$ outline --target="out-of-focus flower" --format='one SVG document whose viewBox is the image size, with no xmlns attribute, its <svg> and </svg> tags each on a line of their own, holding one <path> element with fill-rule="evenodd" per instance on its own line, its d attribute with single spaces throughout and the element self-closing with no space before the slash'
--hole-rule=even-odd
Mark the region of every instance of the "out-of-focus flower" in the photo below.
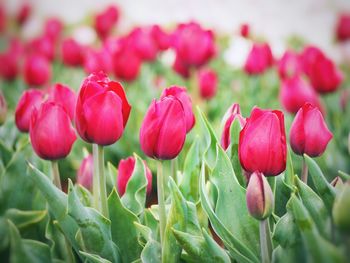
<svg viewBox="0 0 350 263">
<path fill-rule="evenodd" d="M 0 33 L 1 33 L 5 32 L 7 24 L 7 21 L 5 9 L 2 4 L 1 6 L 0 4 Z"/>
<path fill-rule="evenodd" d="M 344 13 L 339 16 L 336 27 L 336 36 L 338 41 L 342 42 L 350 39 L 350 13 Z"/>
<path fill-rule="evenodd" d="M 245 38 L 248 38 L 250 33 L 250 29 L 249 24 L 245 23 L 241 25 L 240 28 L 240 35 Z"/>
<path fill-rule="evenodd" d="M 51 18 L 47 20 L 46 21 L 44 27 L 44 35 L 49 38 L 55 43 L 58 41 L 61 36 L 63 28 L 63 23 L 57 18 Z"/>
<path fill-rule="evenodd" d="M 299 109 L 291 126 L 290 133 L 290 141 L 291 147 L 294 152 L 299 155 L 303 155 L 305 153 L 312 157 L 316 157 L 322 154 L 325 150 L 329 142 L 333 136 L 329 130 L 319 109 L 307 102 L 303 107 Z"/>
<path fill-rule="evenodd" d="M 274 61 L 274 60 L 270 46 L 266 43 L 258 44 L 260 43 L 255 43 L 252 48 L 246 60 L 245 64 L 244 69 L 247 73 L 252 75 L 257 74 L 262 74 L 266 70 L 273 65 Z"/>
<path fill-rule="evenodd" d="M 221 137 L 221 145 L 225 151 L 226 150 L 227 150 L 231 142 L 230 133 L 231 126 L 233 122 L 237 119 L 242 129 L 246 123 L 246 119 L 241 115 L 240 108 L 239 104 L 235 103 L 230 106 L 230 107 L 226 112 L 223 118 L 223 121 L 224 125 Z"/>
<path fill-rule="evenodd" d="M 26 58 L 25 62 L 24 63 L 24 79 L 27 84 L 27 85 L 34 86 L 40 86 L 45 84 L 50 80 L 51 76 L 51 66 L 49 62 L 44 56 L 37 54 L 36 55 L 32 55 Z"/>
<path fill-rule="evenodd" d="M 87 142 L 94 143 L 101 145 L 109 145 L 115 143 L 121 136 L 128 120 L 131 108 L 127 100 L 123 87 L 119 82 L 111 81 L 104 72 L 90 74 L 86 79 L 85 79 L 79 92 L 76 108 L 75 121 L 77 130 L 81 138 Z"/>
<path fill-rule="evenodd" d="M 166 32 L 158 25 L 153 25 L 151 29 L 151 33 L 152 37 L 156 44 L 158 48 L 158 49 L 163 51 L 169 48 L 171 43 L 170 44 L 171 38 L 170 40 L 170 35 Z"/>
<path fill-rule="evenodd" d="M 52 61 L 55 57 L 55 46 L 53 42 L 50 37 L 45 36 L 41 36 L 41 37 L 36 38 L 29 42 L 26 47 L 26 50 L 28 54 L 39 54 L 45 57 L 50 61 Z"/>
<path fill-rule="evenodd" d="M 294 76 L 293 78 L 282 80 L 281 84 L 280 95 L 280 99 L 281 103 L 286 110 L 291 113 L 296 113 L 304 104 L 308 102 L 316 106 L 322 111 L 322 107 L 318 95 L 310 85 L 304 80 L 299 76 Z"/>
<path fill-rule="evenodd" d="M 216 95 L 217 89 L 217 84 L 218 80 L 217 75 L 215 71 L 210 69 L 201 69 L 198 74 L 198 78 L 199 92 L 201 97 L 208 100 L 212 98 Z"/>
<path fill-rule="evenodd" d="M 38 108 L 42 102 L 44 94 L 41 90 L 33 89 L 29 89 L 25 91 L 24 91 L 17 105 L 15 112 L 15 122 L 18 129 L 22 132 L 28 132 L 29 130 L 30 120 L 31 114 L 34 108 Z"/>
<path fill-rule="evenodd" d="M 6 51 L 5 53 L 1 53 L 0 56 L 0 74 L 1 78 L 2 78 L 9 81 L 14 80 L 17 76 L 19 70 L 18 63 L 19 57 L 10 51 Z"/>
<path fill-rule="evenodd" d="M 67 38 L 69 39 L 65 39 L 62 43 L 61 53 L 62 59 L 64 64 L 71 66 L 79 66 L 83 64 L 84 60 L 84 47 L 72 38 Z"/>
<path fill-rule="evenodd" d="M 93 156 L 90 154 L 84 158 L 81 163 L 79 169 L 77 173 L 77 183 L 90 190 L 92 190 L 93 178 Z"/>
<path fill-rule="evenodd" d="M 190 74 L 190 68 L 186 66 L 186 65 L 177 55 L 176 57 L 173 66 L 173 70 L 184 78 L 189 78 Z"/>
<path fill-rule="evenodd" d="M 301 60 L 303 70 L 305 74 L 309 76 L 310 75 L 314 64 L 317 63 L 317 59 L 318 61 L 321 56 L 321 58 L 325 57 L 325 56 L 321 50 L 315 46 L 309 45 L 304 48 L 300 56 L 300 62 Z"/>
<path fill-rule="evenodd" d="M 28 2 L 24 2 L 20 7 L 16 16 L 16 20 L 19 25 L 23 25 L 28 19 L 31 14 L 32 9 L 30 4 Z"/>
<path fill-rule="evenodd" d="M 172 96 L 167 96 L 158 101 L 153 101 L 148 110 L 144 118 L 140 131 L 140 140 L 141 148 L 146 155 L 152 158 L 167 160 L 175 158 L 179 154 L 183 147 L 186 136 L 186 121 L 184 109 L 180 101 L 176 98 Z"/>
<path fill-rule="evenodd" d="M 7 103 L 4 96 L 2 92 L 0 90 L 0 126 L 5 123 L 7 114 L 7 112 L 8 106 L 7 108 Z"/>
<path fill-rule="evenodd" d="M 185 115 L 186 123 L 186 129 L 187 133 L 192 129 L 195 123 L 195 118 L 192 107 L 192 103 L 191 98 L 184 87 L 172 86 L 171 87 L 164 89 L 161 96 L 161 99 L 168 96 L 172 96 L 178 99 L 182 104 Z"/>
<path fill-rule="evenodd" d="M 87 49 L 85 53 L 84 62 L 84 68 L 85 72 L 89 74 L 102 71 L 107 73 L 111 71 L 112 65 L 112 59 L 107 51 L 103 49 L 99 50 Z"/>
<path fill-rule="evenodd" d="M 74 118 L 74 114 L 76 103 L 76 95 L 74 91 L 67 86 L 57 83 L 52 86 L 49 91 L 48 100 L 54 102 L 59 105 L 62 106 L 69 116 L 72 121 Z"/>
<path fill-rule="evenodd" d="M 302 64 L 301 66 L 299 55 L 293 51 L 287 50 L 283 55 L 281 59 L 278 62 L 278 72 L 281 79 L 286 79 L 295 77 L 296 75 L 300 75 L 302 72 Z"/>
<path fill-rule="evenodd" d="M 274 176 L 278 175 L 284 171 L 286 167 L 286 155 L 287 151 L 285 130 L 284 123 L 284 117 L 282 112 L 277 110 L 263 110 L 258 108 L 254 108 L 244 127 L 240 133 L 239 144 L 239 156 L 240 162 L 244 170 L 250 173 L 257 171 L 261 172 L 266 176 Z"/>
<path fill-rule="evenodd" d="M 128 37 L 129 37 L 130 46 L 131 45 L 132 45 L 138 55 L 142 60 L 147 61 L 154 61 L 157 55 L 158 49 L 157 43 L 154 40 L 152 34 L 151 28 L 147 27 L 138 27 L 133 30 Z"/>
<path fill-rule="evenodd" d="M 124 195 L 128 183 L 134 171 L 135 167 L 135 162 L 136 162 L 135 158 L 131 156 L 126 159 L 124 159 L 120 160 L 118 168 L 117 185 L 120 196 Z M 152 173 L 144 161 L 144 174 L 147 180 L 147 194 L 150 194 L 152 189 Z"/>
<path fill-rule="evenodd" d="M 46 102 L 41 104 L 39 109 L 34 108 L 31 115 L 30 122 L 30 128 L 29 130 L 31 143 L 34 150 L 39 157 L 46 160 L 55 160 L 65 158 L 70 153 L 72 146 L 76 139 L 75 132 L 68 115 L 62 107 L 52 102 Z"/>
<path fill-rule="evenodd" d="M 104 10 L 96 15 L 95 19 L 94 24 L 95 29 L 100 38 L 104 39 L 105 38 L 110 34 L 113 28 L 116 24 L 118 20 L 119 16 L 119 11 L 117 7 L 112 5 L 110 6 L 109 6 Z"/>
</svg>

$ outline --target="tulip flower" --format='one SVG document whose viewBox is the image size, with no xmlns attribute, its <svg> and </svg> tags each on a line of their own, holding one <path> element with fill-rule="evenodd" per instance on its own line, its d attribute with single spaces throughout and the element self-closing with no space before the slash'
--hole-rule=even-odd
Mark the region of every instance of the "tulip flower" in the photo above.
<svg viewBox="0 0 350 263">
<path fill-rule="evenodd" d="M 248 38 L 249 37 L 250 29 L 249 24 L 245 23 L 241 25 L 240 28 L 240 35 L 245 38 Z"/>
<path fill-rule="evenodd" d="M 221 145 L 225 151 L 226 150 L 227 150 L 231 142 L 230 133 L 231 126 L 235 119 L 237 119 L 242 129 L 246 123 L 246 119 L 241 115 L 240 108 L 239 104 L 234 103 L 227 111 L 224 116 L 223 120 L 224 126 L 221 138 Z"/>
<path fill-rule="evenodd" d="M 189 78 L 190 74 L 190 69 L 177 55 L 174 61 L 174 62 L 174 63 L 172 67 L 174 71 L 184 78 L 186 79 Z"/>
<path fill-rule="evenodd" d="M 4 96 L 0 90 L 0 125 L 3 125 L 4 124 L 6 120 L 7 112 L 8 106 L 7 108 L 7 103 Z"/>
<path fill-rule="evenodd" d="M 198 73 L 198 77 L 200 96 L 204 99 L 210 99 L 214 97 L 217 91 L 217 83 L 218 81 L 216 72 L 210 69 L 203 69 Z"/>
<path fill-rule="evenodd" d="M 93 157 L 90 153 L 89 155 L 85 157 L 82 161 L 78 171 L 77 174 L 77 183 L 81 185 L 90 190 L 92 189 L 93 179 Z"/>
<path fill-rule="evenodd" d="M 74 114 L 76 102 L 76 95 L 74 91 L 67 86 L 58 83 L 54 85 L 53 86 L 49 91 L 48 101 L 51 101 L 63 107 L 69 116 L 72 121 L 74 118 Z"/>
<path fill-rule="evenodd" d="M 30 119 L 32 112 L 34 108 L 39 108 L 40 105 L 43 99 L 44 94 L 41 90 L 33 89 L 29 89 L 25 91 L 24 91 L 17 105 L 15 112 L 15 122 L 18 129 L 22 132 L 27 132 L 29 131 L 30 123 Z"/>
<path fill-rule="evenodd" d="M 142 28 L 140 27 L 135 29 L 131 32 L 131 33 L 129 37 L 131 42 L 131 44 L 140 58 L 145 61 L 154 61 L 157 55 L 158 51 L 157 43 L 153 40 L 151 28 L 145 28 L 147 27 Z"/>
<path fill-rule="evenodd" d="M 318 48 L 314 46 L 309 46 L 305 47 L 300 56 L 300 61 L 302 64 L 302 68 L 305 74 L 309 76 L 313 67 L 314 64 L 321 58 L 325 57 L 325 56 L 322 51 Z"/>
<path fill-rule="evenodd" d="M 170 35 L 163 30 L 159 25 L 153 25 L 151 29 L 151 33 L 152 37 L 156 44 L 159 50 L 167 50 L 170 46 Z"/>
<path fill-rule="evenodd" d="M 261 44 L 255 43 L 252 48 L 249 54 L 245 63 L 244 70 L 245 70 L 247 74 L 255 75 L 256 74 L 261 74 L 271 66 L 272 66 L 274 61 L 273 57 L 272 52 L 269 45 L 266 43 Z"/>
<path fill-rule="evenodd" d="M 254 108 L 244 127 L 240 133 L 239 144 L 239 156 L 240 162 L 244 170 L 250 173 L 257 171 L 261 172 L 266 176 L 275 176 L 283 172 L 286 167 L 286 139 L 284 123 L 284 117 L 282 112 L 277 110 L 263 110 L 258 108 Z"/>
<path fill-rule="evenodd" d="M 270 216 L 273 210 L 274 206 L 274 199 L 272 191 L 270 186 L 263 174 L 259 172 L 255 172 L 251 174 L 248 184 L 246 194 L 246 198 L 248 210 L 251 216 L 259 220 L 263 220 Z"/>
<path fill-rule="evenodd" d="M 338 41 L 342 42 L 350 39 L 350 14 L 348 13 L 342 13 L 338 19 L 338 21 L 336 27 L 336 36 Z"/>
<path fill-rule="evenodd" d="M 57 18 L 51 18 L 47 20 L 46 21 L 44 27 L 44 35 L 51 39 L 55 44 L 57 41 L 61 36 L 63 28 L 63 23 Z"/>
<path fill-rule="evenodd" d="M 141 148 L 146 155 L 152 158 L 155 158 L 163 160 L 167 160 L 175 158 L 181 151 L 185 141 L 186 135 L 186 117 L 184 107 L 180 101 L 180 100 L 172 96 L 167 96 L 158 101 L 153 101 L 148 110 L 143 121 L 140 131 L 140 140 Z"/>
<path fill-rule="evenodd" d="M 51 102 L 44 102 L 38 109 L 34 108 L 31 115 L 30 122 L 30 127 L 29 131 L 30 135 L 30 139 L 34 150 L 39 157 L 46 160 L 55 160 L 65 158 L 70 153 L 72 146 L 76 139 L 75 132 L 68 114 L 66 112 L 61 106 Z"/>
<path fill-rule="evenodd" d="M 5 9 L 2 4 L 0 7 L 0 33 L 1 33 L 5 32 L 7 25 L 7 19 Z"/>
<path fill-rule="evenodd" d="M 118 168 L 117 185 L 120 196 L 124 195 L 128 183 L 134 171 L 135 165 L 135 158 L 131 156 L 130 158 L 120 160 Z M 147 180 L 147 194 L 150 194 L 152 189 L 152 174 L 150 170 L 147 166 L 145 162 L 144 163 L 144 174 Z"/>
<path fill-rule="evenodd" d="M 67 38 L 69 39 L 65 39 L 62 43 L 62 49 L 61 51 L 63 63 L 70 66 L 79 66 L 83 64 L 84 60 L 84 49 L 82 45 L 81 45 L 73 39 L 71 38 Z"/>
<path fill-rule="evenodd" d="M 308 102 L 316 106 L 320 109 L 322 108 L 318 95 L 310 85 L 299 76 L 295 76 L 295 77 L 288 79 L 283 80 L 281 84 L 280 95 L 280 99 L 281 103 L 286 110 L 291 113 L 295 114 L 304 104 Z"/>
<path fill-rule="evenodd" d="M 14 52 L 7 51 L 7 52 L 0 54 L 0 74 L 1 78 L 6 79 L 4 80 L 10 81 L 14 80 L 17 76 L 19 70 L 18 63 L 18 58 L 17 56 L 12 53 Z"/>
<path fill-rule="evenodd" d="M 16 21 L 19 25 L 23 25 L 28 19 L 31 13 L 32 9 L 31 10 L 31 5 L 28 3 L 24 2 L 20 7 L 16 16 Z"/>
<path fill-rule="evenodd" d="M 105 146 L 115 143 L 121 136 L 128 120 L 131 108 L 127 100 L 123 87 L 119 82 L 111 81 L 104 72 L 90 74 L 86 79 L 85 79 L 79 92 L 76 108 L 75 122 L 77 130 L 81 138 L 86 141 L 92 143 Z"/>
<path fill-rule="evenodd" d="M 24 78 L 26 83 L 31 86 L 31 85 L 36 86 L 40 86 L 46 83 L 50 80 L 51 76 L 51 66 L 49 62 L 44 56 L 40 55 L 32 55 L 27 58 L 24 63 Z"/>
<path fill-rule="evenodd" d="M 103 71 L 104 72 L 110 72 L 112 67 L 112 59 L 107 51 L 103 49 L 102 50 L 98 50 L 88 49 L 86 52 L 84 60 L 84 69 L 86 73 L 91 74 L 91 73 Z"/>
<path fill-rule="evenodd" d="M 41 36 L 32 40 L 26 45 L 26 49 L 29 54 L 39 54 L 43 56 L 48 60 L 51 61 L 54 59 L 55 55 L 55 46 L 53 41 L 49 37 L 45 36 Z"/>
<path fill-rule="evenodd" d="M 106 38 L 110 33 L 117 22 L 119 17 L 119 10 L 114 6 L 109 6 L 104 10 L 100 13 L 96 15 L 94 23 L 94 27 L 99 37 L 102 39 Z"/>
<path fill-rule="evenodd" d="M 278 72 L 281 79 L 287 79 L 292 78 L 302 73 L 302 66 L 300 60 L 299 55 L 292 51 L 289 51 L 289 50 L 284 53 L 282 57 L 278 62 Z"/>
<path fill-rule="evenodd" d="M 321 113 L 318 108 L 314 106 L 307 102 L 303 107 L 299 109 L 291 126 L 290 133 L 290 142 L 292 150 L 297 154 L 300 155 L 306 154 L 312 157 L 316 157 L 322 154 L 325 150 L 329 142 L 333 137 L 327 126 Z"/>
<path fill-rule="evenodd" d="M 192 129 L 195 123 L 195 117 L 192 108 L 192 103 L 191 98 L 184 87 L 172 86 L 168 88 L 163 90 L 161 97 L 161 99 L 167 96 L 172 96 L 178 99 L 182 104 L 185 115 L 186 123 L 186 129 L 187 133 Z"/>
</svg>

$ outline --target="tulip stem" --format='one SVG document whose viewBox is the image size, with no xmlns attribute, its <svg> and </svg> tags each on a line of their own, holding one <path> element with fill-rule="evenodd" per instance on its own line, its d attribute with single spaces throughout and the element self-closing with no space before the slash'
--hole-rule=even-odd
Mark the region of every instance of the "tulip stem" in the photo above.
<svg viewBox="0 0 350 263">
<path fill-rule="evenodd" d="M 271 262 L 269 250 L 268 239 L 267 231 L 269 231 L 268 221 L 268 217 L 267 219 L 261 220 L 260 223 L 259 227 L 260 237 L 261 255 L 261 262 L 264 263 L 269 263 Z"/>
<path fill-rule="evenodd" d="M 96 210 L 100 211 L 100 201 L 99 196 L 100 198 L 99 191 L 100 187 L 99 168 L 98 147 L 98 145 L 97 144 L 93 144 L 93 203 Z"/>
<path fill-rule="evenodd" d="M 158 198 L 159 216 L 160 236 L 161 246 L 163 247 L 165 229 L 166 219 L 165 203 L 164 198 L 164 186 L 163 171 L 162 162 L 158 160 L 157 165 L 157 188 Z"/>
<path fill-rule="evenodd" d="M 308 167 L 306 163 L 304 156 L 303 158 L 302 165 L 301 180 L 306 184 L 307 184 L 308 178 Z"/>
<path fill-rule="evenodd" d="M 177 157 L 175 157 L 175 158 L 171 160 L 171 173 L 172 177 L 176 183 L 177 181 L 177 174 L 178 166 Z"/>
<path fill-rule="evenodd" d="M 60 176 L 58 166 L 58 162 L 56 161 L 51 161 L 52 170 L 53 178 L 53 182 L 58 189 L 62 190 Z"/>
</svg>

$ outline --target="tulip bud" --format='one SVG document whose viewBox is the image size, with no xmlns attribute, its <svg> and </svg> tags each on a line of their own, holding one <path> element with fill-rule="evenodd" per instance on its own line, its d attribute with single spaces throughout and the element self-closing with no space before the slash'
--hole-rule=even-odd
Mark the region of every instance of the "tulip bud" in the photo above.
<svg viewBox="0 0 350 263">
<path fill-rule="evenodd" d="M 251 174 L 248 184 L 246 194 L 247 207 L 249 212 L 251 216 L 258 220 L 263 220 L 267 218 L 272 214 L 274 207 L 274 199 L 272 191 L 270 186 L 263 174 L 259 172 L 255 172 Z"/>
<path fill-rule="evenodd" d="M 89 155 L 85 157 L 82 161 L 78 171 L 77 174 L 77 183 L 81 185 L 90 190 L 92 189 L 93 179 L 93 157 L 90 153 Z"/>
<path fill-rule="evenodd" d="M 153 39 L 151 33 L 151 28 L 142 28 L 138 27 L 133 30 L 129 36 L 133 47 L 140 58 L 145 61 L 154 61 L 157 55 L 158 51 L 157 45 Z"/>
<path fill-rule="evenodd" d="M 118 168 L 117 185 L 120 196 L 124 195 L 128 183 L 134 171 L 135 165 L 135 158 L 131 156 L 130 158 L 120 160 Z M 145 162 L 144 163 L 144 174 L 147 180 L 147 194 L 150 194 L 152 189 L 152 174 L 150 170 L 147 166 Z"/>
<path fill-rule="evenodd" d="M 16 16 L 16 21 L 19 25 L 23 25 L 28 19 L 30 15 L 32 10 L 30 4 L 25 2 L 20 6 L 20 8 Z"/>
<path fill-rule="evenodd" d="M 152 25 L 151 31 L 152 37 L 155 42 L 156 43 L 159 50 L 165 50 L 169 48 L 170 44 L 170 38 L 169 34 L 164 31 L 159 25 L 154 25 L 153 27 Z"/>
<path fill-rule="evenodd" d="M 249 24 L 245 23 L 241 25 L 240 28 L 240 35 L 245 38 L 248 38 L 250 34 L 250 29 Z"/>
<path fill-rule="evenodd" d="M 174 63 L 172 67 L 174 71 L 184 78 L 189 78 L 190 74 L 190 70 L 189 66 L 187 66 L 177 55 L 174 62 Z"/>
<path fill-rule="evenodd" d="M 123 80 L 128 81 L 132 81 L 136 79 L 138 77 L 141 66 L 141 62 L 142 62 L 140 58 L 136 53 L 133 48 L 125 45 L 127 44 L 121 44 L 124 45 L 118 51 L 114 53 L 113 58 L 113 65 L 112 65 L 115 76 Z"/>
<path fill-rule="evenodd" d="M 4 124 L 6 120 L 7 112 L 7 104 L 5 98 L 0 90 L 0 125 Z"/>
<path fill-rule="evenodd" d="M 84 58 L 84 49 L 82 45 L 81 45 L 73 39 L 71 38 L 67 38 L 69 39 L 65 39 L 62 43 L 62 47 L 61 51 L 63 63 L 70 66 L 79 66 L 83 64 Z"/>
<path fill-rule="evenodd" d="M 17 105 L 15 112 L 15 120 L 17 128 L 22 132 L 29 132 L 30 120 L 33 108 L 39 108 L 40 105 L 43 99 L 44 93 L 40 90 L 33 89 L 29 89 L 25 91 L 24 91 Z"/>
<path fill-rule="evenodd" d="M 245 63 L 244 69 L 248 75 L 249 74 L 253 75 L 256 74 L 261 74 L 266 70 L 272 65 L 274 61 L 273 57 L 272 52 L 269 45 L 267 43 L 261 44 L 259 44 L 255 43 L 252 48 L 249 54 Z"/>
<path fill-rule="evenodd" d="M 167 96 L 158 101 L 153 101 L 148 110 L 144 118 L 140 131 L 140 140 L 141 148 L 146 155 L 150 157 L 165 160 L 173 159 L 179 154 L 183 147 L 186 136 L 186 121 L 184 108 L 179 100 L 172 96 Z"/>
<path fill-rule="evenodd" d="M 216 72 L 212 70 L 208 69 L 204 69 L 199 72 L 198 76 L 199 88 L 200 94 L 203 99 L 210 99 L 214 97 L 217 91 L 217 83 L 218 81 Z"/>
<path fill-rule="evenodd" d="M 302 72 L 302 66 L 300 60 L 299 55 L 295 53 L 292 51 L 286 51 L 281 58 L 278 63 L 278 72 L 281 78 L 283 79 L 287 79 L 292 78 L 301 74 Z"/>
<path fill-rule="evenodd" d="M 241 115 L 240 108 L 239 104 L 234 103 L 227 111 L 224 116 L 223 118 L 224 126 L 221 138 L 221 145 L 225 151 L 226 150 L 227 150 L 231 142 L 230 133 L 231 126 L 235 119 L 237 119 L 242 129 L 246 123 L 246 119 Z"/>
<path fill-rule="evenodd" d="M 62 22 L 57 18 L 50 18 L 45 22 L 44 29 L 44 35 L 48 37 L 55 43 L 60 37 L 62 32 L 63 26 Z"/>
<path fill-rule="evenodd" d="M 338 41 L 345 41 L 350 39 L 350 14 L 348 13 L 344 13 L 343 15 L 342 13 L 338 19 L 338 20 L 336 28 L 336 36 Z"/>
<path fill-rule="evenodd" d="M 63 107 L 69 116 L 72 121 L 74 118 L 74 112 L 76 104 L 76 95 L 74 91 L 67 86 L 57 83 L 49 90 L 49 94 L 48 101 L 51 101 Z"/>
<path fill-rule="evenodd" d="M 122 85 L 118 82 L 110 81 L 106 74 L 102 72 L 98 73 L 94 73 L 85 79 L 79 92 L 76 108 L 75 121 L 77 130 L 81 138 L 87 142 L 94 143 L 101 145 L 109 145 L 115 143 L 121 136 L 128 120 L 131 108 L 128 102 Z"/>
<path fill-rule="evenodd" d="M 334 224 L 341 230 L 349 232 L 350 230 L 350 181 L 347 181 L 341 191 L 337 194 L 333 207 L 333 216 Z"/>
<path fill-rule="evenodd" d="M 50 80 L 51 76 L 51 66 L 49 62 L 44 56 L 40 55 L 32 55 L 27 58 L 24 63 L 24 76 L 25 82 L 29 85 L 38 86 L 42 85 L 46 83 Z"/>
<path fill-rule="evenodd" d="M 295 76 L 295 77 L 288 79 L 283 80 L 281 85 L 280 94 L 280 99 L 281 103 L 286 110 L 291 113 L 295 114 L 304 104 L 308 102 L 316 106 L 321 110 L 321 104 L 318 95 L 310 85 L 299 76 Z"/>
<path fill-rule="evenodd" d="M 91 74 L 91 73 L 103 71 L 104 72 L 110 72 L 111 70 L 112 64 L 112 60 L 109 54 L 106 50 L 93 50 L 91 49 L 86 52 L 84 60 L 84 69 L 86 73 Z"/>
<path fill-rule="evenodd" d="M 191 98 L 184 87 L 172 86 L 168 88 L 163 90 L 161 97 L 161 99 L 167 96 L 172 96 L 178 99 L 182 104 L 184 110 L 186 122 L 186 129 L 187 133 L 192 129 L 195 123 L 195 117 L 193 113 L 192 107 L 192 103 Z"/>
<path fill-rule="evenodd" d="M 94 25 L 96 31 L 100 38 L 104 39 L 108 36 L 117 22 L 119 17 L 119 10 L 114 6 L 110 6 L 100 13 L 96 15 Z"/>
<path fill-rule="evenodd" d="M 55 55 L 55 47 L 54 43 L 50 38 L 46 36 L 42 36 L 34 39 L 28 43 L 26 47 L 29 54 L 39 54 L 43 56 L 48 60 L 51 61 L 54 59 Z"/>
<path fill-rule="evenodd" d="M 34 150 L 39 157 L 46 160 L 55 160 L 65 158 L 70 153 L 72 146 L 76 139 L 75 132 L 68 114 L 66 112 L 61 106 L 51 102 L 46 102 L 41 104 L 39 110 L 34 108 L 30 120 L 30 131 L 29 129 L 31 143 Z"/>
<path fill-rule="evenodd" d="M 322 115 L 318 108 L 314 106 L 307 102 L 303 107 L 299 109 L 291 126 L 290 133 L 290 141 L 291 147 L 296 154 L 301 155 L 306 154 L 312 157 L 316 157 L 322 154 L 325 150 L 329 142 L 333 136 L 327 127 Z"/>
<path fill-rule="evenodd" d="M 17 77 L 18 71 L 18 57 L 14 52 L 8 51 L 5 53 L 0 54 L 0 76 L 4 79 L 8 81 L 12 81 L 13 80 Z"/>
<path fill-rule="evenodd" d="M 262 110 L 256 107 L 252 111 L 250 116 L 247 120 L 246 124 L 240 133 L 239 144 L 239 156 L 240 162 L 244 170 L 251 173 L 258 171 L 262 173 L 266 176 L 274 176 L 278 175 L 284 171 L 286 167 L 286 139 L 284 123 L 284 116 L 282 112 L 277 110 Z"/>
</svg>

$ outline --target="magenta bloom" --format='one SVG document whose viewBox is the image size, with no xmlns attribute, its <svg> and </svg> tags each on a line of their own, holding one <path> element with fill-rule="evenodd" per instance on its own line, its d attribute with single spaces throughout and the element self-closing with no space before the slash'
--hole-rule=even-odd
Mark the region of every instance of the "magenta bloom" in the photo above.
<svg viewBox="0 0 350 263">
<path fill-rule="evenodd" d="M 84 60 L 84 47 L 72 38 L 67 38 L 69 39 L 65 39 L 62 43 L 61 54 L 64 65 L 65 64 L 69 66 L 79 66 L 83 64 Z"/>
<path fill-rule="evenodd" d="M 210 69 L 204 69 L 200 71 L 198 75 L 199 89 L 201 97 L 208 100 L 212 98 L 216 95 L 217 89 L 217 84 L 218 80 L 216 72 Z"/>
<path fill-rule="evenodd" d="M 32 55 L 27 58 L 24 63 L 24 79 L 26 83 L 30 86 L 40 86 L 45 84 L 50 80 L 51 76 L 51 66 L 49 62 L 44 56 L 40 55 Z"/>
<path fill-rule="evenodd" d="M 261 44 L 255 43 L 252 48 L 249 54 L 245 63 L 244 69 L 247 73 L 252 75 L 265 73 L 263 72 L 273 65 L 274 61 L 274 60 L 270 46 L 266 43 Z"/>
<path fill-rule="evenodd" d="M 75 92 L 67 86 L 57 83 L 49 90 L 49 94 L 48 101 L 51 101 L 63 107 L 69 116 L 72 121 L 74 118 L 74 113 L 76 104 L 76 100 L 77 100 Z"/>
<path fill-rule="evenodd" d="M 344 13 L 339 16 L 338 21 L 336 27 L 336 36 L 338 41 L 345 41 L 350 39 L 350 13 Z"/>
<path fill-rule="evenodd" d="M 302 73 L 302 67 L 299 56 L 298 54 L 292 51 L 286 51 L 278 62 L 278 72 L 280 76 L 281 79 L 287 79 L 292 78 Z"/>
<path fill-rule="evenodd" d="M 90 190 L 92 189 L 93 181 L 93 157 L 90 153 L 89 155 L 85 157 L 82 161 L 78 171 L 77 174 L 77 183 L 81 185 Z"/>
<path fill-rule="evenodd" d="M 95 29 L 99 37 L 102 39 L 106 38 L 111 32 L 113 28 L 116 24 L 118 20 L 119 16 L 119 11 L 117 7 L 113 5 L 109 6 L 104 10 L 100 13 L 96 15 L 95 19 L 94 24 Z"/>
</svg>

